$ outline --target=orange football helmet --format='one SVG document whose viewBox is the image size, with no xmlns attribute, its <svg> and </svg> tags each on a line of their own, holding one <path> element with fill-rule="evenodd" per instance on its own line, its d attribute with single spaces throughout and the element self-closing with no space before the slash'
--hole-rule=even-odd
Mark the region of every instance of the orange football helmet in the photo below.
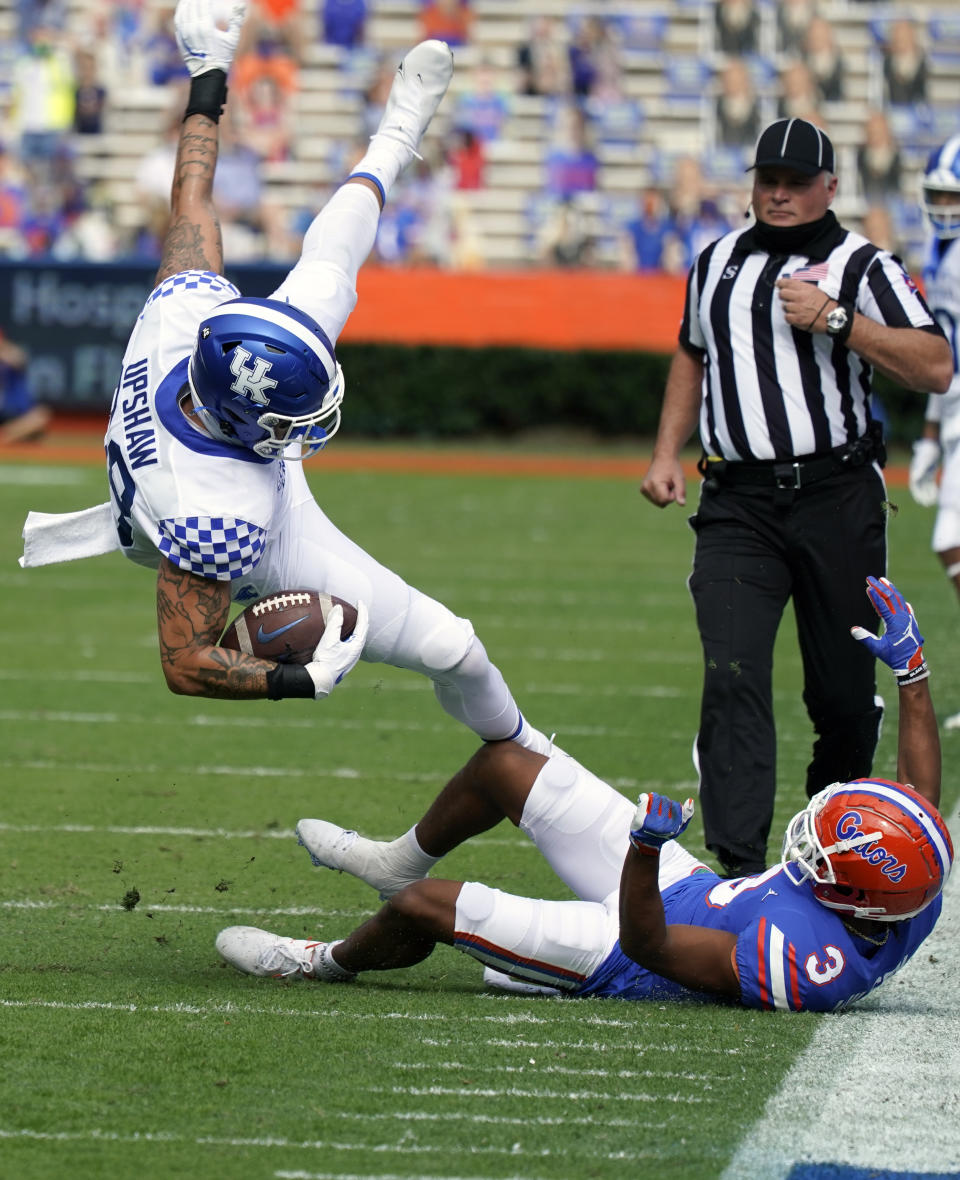
<svg viewBox="0 0 960 1180">
<path fill-rule="evenodd" d="M 940 893 L 952 867 L 953 849 L 950 833 L 936 808 L 911 787 L 880 779 L 861 779 L 829 786 L 812 798 L 808 806 L 791 820 L 784 837 L 781 862 L 796 885 L 809 880 L 817 899 L 829 908 L 857 917 L 881 921 L 898 921 L 915 916 Z"/>
</svg>

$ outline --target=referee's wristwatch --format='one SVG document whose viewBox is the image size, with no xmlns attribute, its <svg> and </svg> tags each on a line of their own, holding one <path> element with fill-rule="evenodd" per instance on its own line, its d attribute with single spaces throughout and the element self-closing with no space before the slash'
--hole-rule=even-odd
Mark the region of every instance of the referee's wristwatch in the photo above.
<svg viewBox="0 0 960 1180">
<path fill-rule="evenodd" d="M 825 318 L 826 333 L 840 342 L 845 342 L 852 328 L 854 311 L 852 305 L 838 303 L 833 309 L 828 312 Z"/>
</svg>

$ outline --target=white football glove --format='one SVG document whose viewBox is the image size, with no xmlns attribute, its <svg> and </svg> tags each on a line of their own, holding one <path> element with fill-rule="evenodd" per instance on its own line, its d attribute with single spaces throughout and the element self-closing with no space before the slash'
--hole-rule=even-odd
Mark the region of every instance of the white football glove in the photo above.
<svg viewBox="0 0 960 1180">
<path fill-rule="evenodd" d="M 909 469 L 909 488 L 912 496 L 919 505 L 927 507 L 933 506 L 937 503 L 938 493 L 936 475 L 940 464 L 941 450 L 939 442 L 932 438 L 923 437 L 914 442 L 912 450 L 912 457 Z"/>
<path fill-rule="evenodd" d="M 245 0 L 179 0 L 174 16 L 175 34 L 179 49 L 190 75 L 195 77 L 216 69 L 228 72 L 237 47 L 246 10 Z"/>
<path fill-rule="evenodd" d="M 305 666 L 315 686 L 315 700 L 326 698 L 347 673 L 351 671 L 361 656 L 365 644 L 369 623 L 368 612 L 364 603 L 357 603 L 357 622 L 351 635 L 342 641 L 340 637 L 343 620 L 343 608 L 339 605 L 334 606 L 327 618 L 324 633 L 313 653 L 311 662 Z"/>
</svg>

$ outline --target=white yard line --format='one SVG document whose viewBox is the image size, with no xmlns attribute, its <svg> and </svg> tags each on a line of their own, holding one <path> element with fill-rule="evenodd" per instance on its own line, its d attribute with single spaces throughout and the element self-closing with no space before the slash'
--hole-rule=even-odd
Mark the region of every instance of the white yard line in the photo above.
<svg viewBox="0 0 960 1180">
<path fill-rule="evenodd" d="M 314 730 L 324 727 L 347 731 L 365 732 L 374 731 L 393 733 L 443 733 L 449 729 L 449 723 L 442 720 L 430 723 L 384 719 L 306 718 L 279 717 L 275 719 L 238 713 L 229 717 L 194 713 L 179 722 L 189 728 L 222 729 L 305 730 Z M 108 712 L 90 712 L 44 709 L 32 710 L 0 709 L 0 722 L 19 725 L 38 724 L 47 727 L 51 725 L 114 726 L 169 727 L 169 719 L 160 715 L 137 715 L 126 711 Z M 570 726 L 563 728 L 564 738 L 579 737 L 627 738 L 635 735 L 631 729 L 616 729 L 605 726 Z M 584 689 L 569 693 L 581 697 Z"/>
<path fill-rule="evenodd" d="M 178 775 L 207 777 L 214 776 L 306 779 L 361 779 L 376 777 L 379 781 L 386 773 L 392 782 L 444 784 L 448 776 L 446 772 L 426 774 L 391 771 L 376 772 L 347 767 L 333 768 L 260 766 L 252 764 L 239 766 L 217 765 L 188 765 L 109 762 L 105 763 L 83 762 L 69 759 L 65 756 L 63 760 L 40 759 L 24 760 L 0 760 L 0 769 L 9 773 L 63 771 L 101 775 L 117 774 L 132 775 L 148 773 L 170 777 Z M 631 792 L 642 790 L 664 790 L 663 780 L 642 780 L 629 777 L 610 777 L 607 782 L 616 789 Z M 668 788 L 688 792 L 695 783 L 690 780 L 678 783 L 671 781 Z"/>
<path fill-rule="evenodd" d="M 64 669 L 57 674 L 58 682 L 81 683 L 131 683 L 148 685 L 158 683 L 157 675 L 102 668 L 94 669 Z M 650 684 L 646 685 L 621 685 L 591 686 L 589 691 L 592 698 L 636 698 L 677 699 L 686 695 L 680 688 Z M 556 695 L 580 698 L 585 690 L 582 684 L 550 682 L 523 684 L 520 689 L 524 696 L 541 695 Z M 398 678 L 391 675 L 389 682 L 383 682 L 378 691 L 394 693 L 414 693 L 423 694 L 428 691 L 428 686 L 422 678 Z M 33 681 L 49 683 L 49 673 L 19 666 L 0 667 L 0 681 Z M 340 692 L 351 689 L 355 692 L 362 691 L 354 682 L 347 682 Z M 278 717 L 262 724 L 288 724 L 289 720 Z M 66 583 L 62 589 L 76 591 L 76 585 Z M 311 719 L 298 724 L 313 725 L 317 722 Z M 150 634 L 150 647 L 156 643 L 155 635 Z M 365 729 L 378 722 L 364 722 Z M 217 724 L 227 724 L 226 720 L 218 719 Z M 344 724 L 344 719 L 338 718 L 336 724 Z M 0 589 L 4 584 L 4 579 L 0 575 Z M 235 724 L 246 723 L 246 717 Z"/>
<path fill-rule="evenodd" d="M 236 830 L 212 828 L 68 824 L 56 825 L 13 824 L 0 822 L 0 833 L 33 834 L 155 836 L 235 840 L 281 839 L 293 842 L 296 834 L 290 829 Z M 527 839 L 518 835 L 499 837 L 484 834 L 471 839 L 471 845 L 489 847 L 507 847 L 519 850 L 536 851 L 535 846 Z M 0 909 L 5 907 L 42 909 L 60 905 L 82 908 L 86 904 L 74 899 L 54 902 L 46 899 L 13 899 L 0 902 Z M 265 910 L 256 912 L 297 913 L 318 913 L 322 911 L 312 909 L 294 910 Z M 190 907 L 185 912 L 221 912 L 216 909 L 194 909 Z M 109 910 L 117 907 L 106 904 L 94 908 Z M 162 905 L 151 908 L 163 909 Z"/>
<path fill-rule="evenodd" d="M 0 469 L 0 484 L 9 484 L 19 486 L 75 486 L 89 481 L 89 471 L 83 468 L 52 466 L 12 465 L 2 465 Z"/>
<path fill-rule="evenodd" d="M 324 986 L 323 1007 L 294 1009 L 231 1002 L 199 1004 L 181 1002 L 151 1005 L 107 1000 L 60 1001 L 36 999 L 20 1000 L 0 998 L 0 1009 L 61 1011 L 72 1014 L 107 1012 L 135 1015 L 214 1016 L 234 1015 L 267 1016 L 283 1019 L 330 1021 L 338 1023 L 392 1020 L 417 1024 L 449 1025 L 454 1034 L 463 1025 L 555 1027 L 553 1015 L 538 1016 L 530 1012 L 447 1016 L 442 1014 L 406 1011 L 382 1012 L 346 1012 L 327 1005 L 330 993 Z M 638 1023 L 615 1018 L 592 1015 L 579 1018 L 579 1023 L 608 1034 L 622 1030 L 629 1037 L 625 1047 L 638 1058 L 648 1051 L 659 1055 L 689 1052 L 689 1043 L 642 1042 Z M 491 1036 L 483 1042 L 491 1047 L 592 1052 L 603 1055 L 618 1046 L 607 1041 L 524 1038 L 513 1035 L 508 1038 Z M 736 1057 L 743 1051 L 739 1048 L 720 1048 L 703 1044 L 697 1051 L 700 1056 Z M 442 1049 L 461 1042 L 455 1038 L 438 1038 L 417 1034 L 421 1044 Z M 503 1005 L 503 997 L 478 994 L 477 1000 Z M 565 1001 L 544 998 L 543 1003 L 548 1006 Z M 683 1031 L 688 1026 L 670 1024 L 671 1031 Z"/>
<path fill-rule="evenodd" d="M 263 1138 L 210 1136 L 188 1137 L 166 1132 L 145 1132 L 123 1133 L 100 1129 L 76 1132 L 37 1132 L 25 1129 L 0 1128 L 0 1140 L 28 1140 L 62 1142 L 81 1141 L 123 1145 L 136 1143 L 187 1144 L 225 1148 L 299 1149 L 314 1152 L 364 1152 L 405 1156 L 461 1154 L 467 1156 L 502 1156 L 541 1159 L 545 1153 L 540 1149 L 526 1150 L 518 1144 L 508 1147 L 485 1145 L 426 1145 L 392 1142 L 378 1143 L 331 1140 L 297 1140 L 272 1136 Z M 553 1158 L 584 1159 L 594 1155 L 598 1158 L 638 1162 L 656 1158 L 656 1151 L 624 1152 L 592 1152 L 587 1146 L 581 1150 L 553 1149 L 548 1153 Z M 343 1180 L 344 1172 L 338 1171 L 332 1174 L 339 1180 Z M 310 1173 L 283 1173 L 287 1175 L 314 1175 Z"/>
<path fill-rule="evenodd" d="M 411 1180 L 410 1174 L 384 1173 L 347 1173 L 339 1170 L 335 1172 L 320 1172 L 296 1170 L 279 1170 L 274 1172 L 275 1180 Z M 489 1180 L 489 1177 L 466 1177 L 452 1175 L 445 1173 L 441 1176 L 428 1176 L 421 1173 L 420 1180 Z M 525 1180 L 524 1176 L 513 1175 L 503 1180 Z"/>
<path fill-rule="evenodd" d="M 349 1173 L 339 1170 L 335 1172 L 322 1172 L 295 1170 L 278 1170 L 273 1173 L 275 1180 L 412 1180 L 410 1173 L 399 1174 L 395 1173 Z M 489 1176 L 467 1177 L 445 1173 L 441 1176 L 430 1176 L 421 1172 L 418 1180 L 490 1180 Z M 525 1178 L 516 1174 L 503 1178 L 503 1180 L 527 1180 Z"/>
<path fill-rule="evenodd" d="M 391 1067 L 399 1071 L 426 1071 L 430 1072 L 457 1071 L 478 1074 L 521 1074 L 539 1077 L 545 1075 L 571 1076 L 581 1078 L 635 1079 L 666 1078 L 694 1081 L 709 1084 L 715 1080 L 714 1074 L 660 1070 L 596 1069 L 543 1065 L 531 1058 L 528 1063 L 516 1066 L 497 1065 L 493 1066 L 482 1066 L 456 1061 L 418 1061 L 412 1062 L 394 1061 Z"/>
<path fill-rule="evenodd" d="M 829 1163 L 917 1176 L 926 1173 L 944 1174 L 960 1170 L 960 1013 L 957 1002 L 957 981 L 960 976 L 960 870 L 955 870 L 946 889 L 943 913 L 931 935 L 904 969 L 865 1001 L 845 1013 L 825 1016 L 806 1051 L 800 1056 L 731 1161 L 721 1180 L 781 1180 L 799 1163 Z M 960 807 L 948 823 L 953 833 L 960 831 Z"/>
</svg>

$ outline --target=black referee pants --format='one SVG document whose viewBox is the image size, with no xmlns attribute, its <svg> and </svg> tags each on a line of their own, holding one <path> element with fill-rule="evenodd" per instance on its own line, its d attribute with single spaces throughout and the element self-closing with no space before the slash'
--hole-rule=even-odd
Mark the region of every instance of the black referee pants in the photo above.
<svg viewBox="0 0 960 1180">
<path fill-rule="evenodd" d="M 805 785 L 810 797 L 826 785 L 870 774 L 883 709 L 875 704 L 875 660 L 849 633 L 854 623 L 876 632 L 877 618 L 864 591 L 867 575 L 883 576 L 886 569 L 886 494 L 883 478 L 869 464 L 794 490 L 720 484 L 711 477 L 703 482 L 697 514 L 690 520 L 698 536 L 690 583 L 705 660 L 699 735 L 700 803 L 707 847 L 726 865 L 755 871 L 764 866 L 776 790 L 776 740 L 772 698 L 774 640 L 788 599 L 793 598 L 804 677 L 803 700 L 817 735 Z"/>
</svg>

